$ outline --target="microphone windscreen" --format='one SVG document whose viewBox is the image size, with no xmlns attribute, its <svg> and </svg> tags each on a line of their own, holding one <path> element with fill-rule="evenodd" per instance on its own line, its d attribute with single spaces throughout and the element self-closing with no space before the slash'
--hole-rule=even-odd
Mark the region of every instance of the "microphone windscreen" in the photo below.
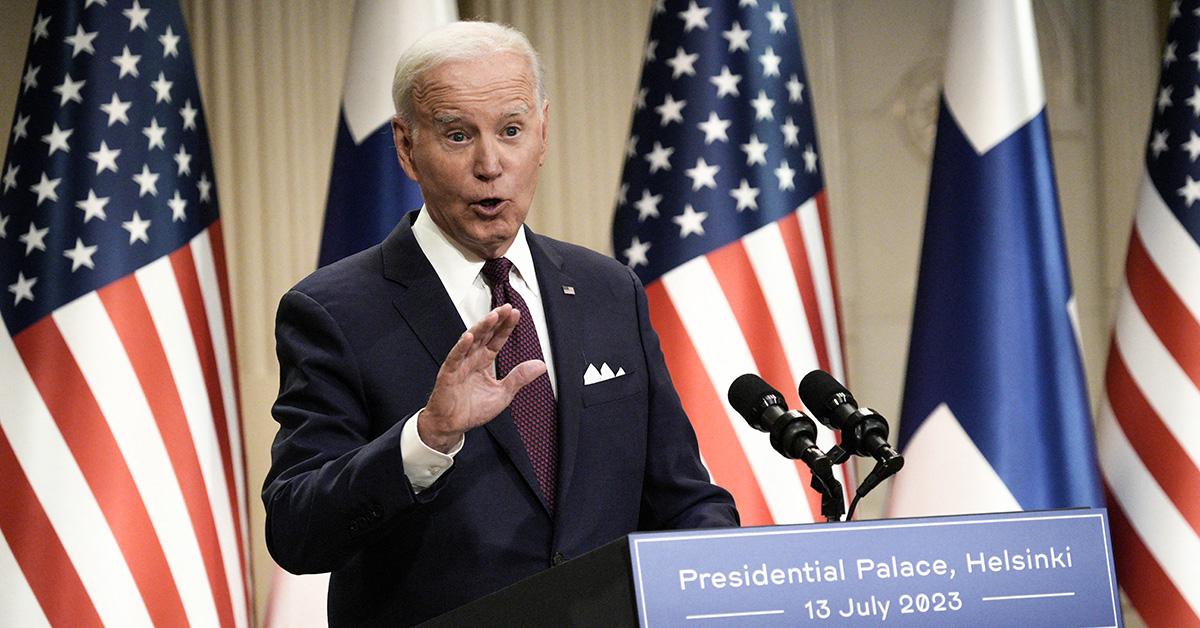
<svg viewBox="0 0 1200 628">
<path fill-rule="evenodd" d="M 729 388 L 727 397 L 731 406 L 744 417 L 750 420 L 757 414 L 756 408 L 760 405 L 764 397 L 772 394 L 782 401 L 782 395 L 758 376 L 754 374 L 747 373 L 736 378 Z"/>
<path fill-rule="evenodd" d="M 799 395 L 805 406 L 814 412 L 821 412 L 827 409 L 831 398 L 839 394 L 845 395 L 847 401 L 854 403 L 854 398 L 846 388 L 827 372 L 818 369 L 811 372 L 803 378 L 798 388 Z"/>
</svg>

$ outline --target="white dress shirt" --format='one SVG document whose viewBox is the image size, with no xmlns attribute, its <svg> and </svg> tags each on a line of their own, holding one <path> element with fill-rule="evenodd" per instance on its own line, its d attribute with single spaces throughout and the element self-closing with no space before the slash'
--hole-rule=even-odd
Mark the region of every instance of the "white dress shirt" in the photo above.
<svg viewBox="0 0 1200 628">
<path fill-rule="evenodd" d="M 413 226 L 413 232 L 419 246 L 431 264 L 455 306 L 465 327 L 469 328 L 491 311 L 491 290 L 481 273 L 485 261 L 456 245 L 429 216 L 428 211 L 423 207 Z M 511 285 L 525 301 L 537 332 L 552 388 L 557 396 L 557 383 L 544 310 L 537 277 L 523 226 L 504 256 L 514 264 L 509 279 Z M 465 437 L 447 454 L 436 451 L 420 440 L 417 429 L 417 418 L 408 421 L 402 430 L 400 443 L 406 475 L 417 492 L 431 486 L 453 463 L 453 459 L 465 442 Z"/>
</svg>

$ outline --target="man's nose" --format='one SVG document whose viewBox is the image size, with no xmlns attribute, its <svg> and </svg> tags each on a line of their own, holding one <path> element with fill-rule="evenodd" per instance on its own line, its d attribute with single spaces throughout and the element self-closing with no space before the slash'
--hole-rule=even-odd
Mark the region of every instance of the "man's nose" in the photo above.
<svg viewBox="0 0 1200 628">
<path fill-rule="evenodd" d="M 499 147 L 494 139 L 488 138 L 482 138 L 476 145 L 476 150 L 474 162 L 474 174 L 480 181 L 490 181 L 500 177 L 502 169 Z"/>
</svg>

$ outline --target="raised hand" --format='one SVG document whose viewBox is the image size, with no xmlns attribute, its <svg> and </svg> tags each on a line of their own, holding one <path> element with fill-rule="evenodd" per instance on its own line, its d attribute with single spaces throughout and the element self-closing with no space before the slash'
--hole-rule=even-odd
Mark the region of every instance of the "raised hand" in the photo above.
<svg viewBox="0 0 1200 628">
<path fill-rule="evenodd" d="M 417 418 L 418 435 L 427 446 L 444 453 L 450 451 L 461 439 L 465 432 L 488 422 L 507 407 L 518 390 L 546 372 L 546 364 L 540 360 L 530 360 L 517 365 L 501 380 L 496 380 L 493 368 L 497 354 L 515 327 L 520 315 L 511 305 L 505 304 L 491 311 L 461 336 L 449 353 L 438 373 L 434 388 L 424 409 Z"/>
</svg>

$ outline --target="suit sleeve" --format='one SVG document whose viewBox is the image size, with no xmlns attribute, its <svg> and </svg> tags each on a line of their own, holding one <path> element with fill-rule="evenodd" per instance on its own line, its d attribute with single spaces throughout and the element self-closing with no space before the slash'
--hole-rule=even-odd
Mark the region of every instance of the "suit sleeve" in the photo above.
<svg viewBox="0 0 1200 628">
<path fill-rule="evenodd" d="M 372 435 L 362 389 L 362 378 L 347 340 L 330 313 L 307 294 L 292 290 L 281 299 L 276 324 L 277 355 L 280 366 L 280 393 L 271 411 L 280 428 L 272 446 L 272 462 L 262 493 L 266 514 L 266 538 L 269 551 L 278 564 L 294 573 L 317 573 L 338 570 L 367 545 L 387 532 L 399 516 L 431 501 L 453 467 L 429 488 L 416 495 L 405 473 L 401 452 L 401 433 L 406 421 L 399 421 L 382 434 Z"/>
<path fill-rule="evenodd" d="M 671 381 L 660 346 L 659 339 L 649 320 L 648 304 L 644 289 L 635 274 L 627 269 L 634 286 L 636 307 L 649 384 L 648 396 L 649 410 L 647 441 L 646 475 L 643 488 L 641 521 L 638 526 L 644 530 L 739 526 L 739 520 L 732 496 L 722 488 L 712 483 L 706 469 L 701 462 L 695 433 Z"/>
</svg>

